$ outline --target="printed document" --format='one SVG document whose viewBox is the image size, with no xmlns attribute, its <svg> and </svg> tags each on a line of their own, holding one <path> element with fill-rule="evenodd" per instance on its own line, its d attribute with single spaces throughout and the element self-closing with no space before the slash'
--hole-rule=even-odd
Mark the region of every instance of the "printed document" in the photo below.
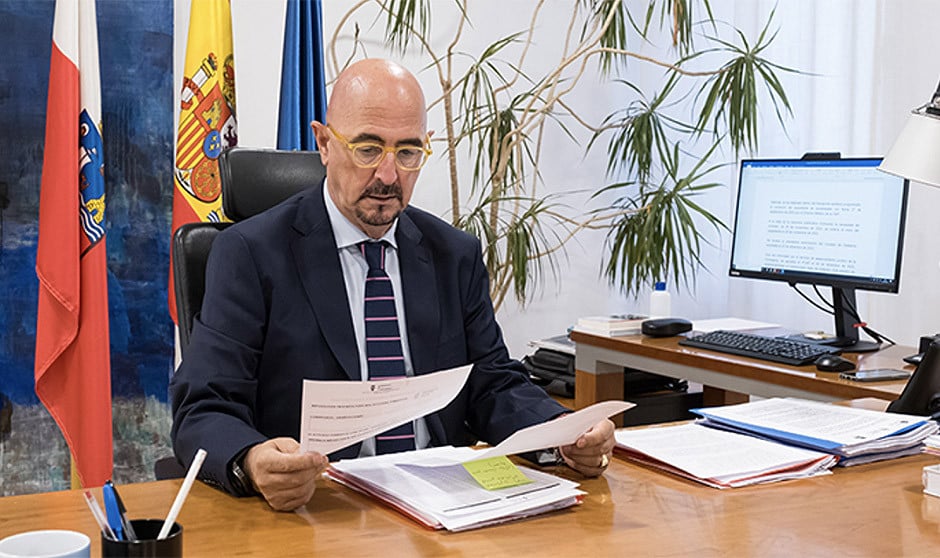
<svg viewBox="0 0 940 558">
<path fill-rule="evenodd" d="M 636 406 L 629 402 L 612 400 L 597 403 L 573 413 L 564 415 L 550 421 L 519 430 L 491 449 L 480 452 L 474 459 L 480 459 L 528 452 L 572 444 L 583 434 L 600 421 Z"/>
<path fill-rule="evenodd" d="M 328 454 L 381 433 L 392 428 L 442 409 L 454 399 L 463 387 L 473 365 L 401 379 L 377 381 L 327 381 L 305 380 L 303 386 L 300 435 L 301 451 Z"/>
</svg>

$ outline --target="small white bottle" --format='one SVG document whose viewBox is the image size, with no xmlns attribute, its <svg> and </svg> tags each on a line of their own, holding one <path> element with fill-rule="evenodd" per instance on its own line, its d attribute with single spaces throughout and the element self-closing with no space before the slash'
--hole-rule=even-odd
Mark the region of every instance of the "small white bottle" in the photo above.
<svg viewBox="0 0 940 558">
<path fill-rule="evenodd" d="M 649 314 L 651 318 L 663 318 L 671 316 L 671 298 L 670 293 L 666 290 L 666 286 L 665 282 L 656 282 L 650 297 Z"/>
</svg>

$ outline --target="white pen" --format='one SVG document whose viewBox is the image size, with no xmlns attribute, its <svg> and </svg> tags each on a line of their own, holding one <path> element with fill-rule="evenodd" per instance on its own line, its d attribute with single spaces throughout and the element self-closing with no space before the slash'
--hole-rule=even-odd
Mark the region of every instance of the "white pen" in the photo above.
<svg viewBox="0 0 940 558">
<path fill-rule="evenodd" d="M 205 450 L 200 448 L 197 452 L 167 516 L 159 533 L 157 539 L 161 540 L 167 537 L 193 484 L 207 454 Z"/>
<path fill-rule="evenodd" d="M 84 490 L 84 496 L 85 500 L 94 518 L 98 524 L 100 529 L 104 535 L 112 540 L 117 540 L 115 534 L 107 522 L 103 512 L 94 496 L 89 490 Z"/>
</svg>

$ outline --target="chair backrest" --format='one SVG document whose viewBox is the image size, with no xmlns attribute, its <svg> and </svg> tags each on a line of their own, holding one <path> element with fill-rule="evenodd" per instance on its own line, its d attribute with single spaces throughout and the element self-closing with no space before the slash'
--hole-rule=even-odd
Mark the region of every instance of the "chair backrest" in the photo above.
<svg viewBox="0 0 940 558">
<path fill-rule="evenodd" d="M 185 224 L 178 228 L 173 237 L 173 260 L 174 282 L 179 330 L 181 354 L 184 354 L 189 344 L 194 318 L 201 308 L 205 287 L 206 262 L 214 239 L 230 223 L 199 222 Z"/>
<path fill-rule="evenodd" d="M 318 152 L 302 151 L 285 151 L 236 147 L 223 152 L 219 158 L 223 211 L 228 218 L 235 222 L 248 218 L 273 206 L 304 189 L 318 185 L 326 173 Z"/>
<path fill-rule="evenodd" d="M 201 308 L 204 292 L 206 263 L 214 238 L 231 223 L 198 222 L 185 224 L 177 229 L 172 238 L 172 263 L 179 330 L 180 352 L 185 355 L 191 336 L 193 320 Z M 173 455 L 156 460 L 154 464 L 154 475 L 157 480 L 181 478 L 185 475 L 186 470 Z"/>
<path fill-rule="evenodd" d="M 326 174 L 317 152 L 283 151 L 264 149 L 234 148 L 222 153 L 219 158 L 223 208 L 225 215 L 234 222 L 245 219 L 276 205 L 301 190 L 318 185 Z M 181 353 L 184 357 L 190 340 L 194 317 L 201 309 L 205 288 L 206 263 L 213 240 L 229 223 L 200 222 L 184 225 L 177 230 L 173 238 L 173 267 Z"/>
</svg>

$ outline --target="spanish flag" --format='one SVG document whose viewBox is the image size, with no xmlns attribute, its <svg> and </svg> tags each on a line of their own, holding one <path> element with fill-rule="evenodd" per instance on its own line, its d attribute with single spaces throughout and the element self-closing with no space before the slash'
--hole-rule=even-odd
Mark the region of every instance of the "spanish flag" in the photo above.
<svg viewBox="0 0 940 558">
<path fill-rule="evenodd" d="M 46 119 L 46 133 L 41 185 L 36 269 L 39 282 L 35 362 L 35 388 L 38 396 L 58 424 L 70 448 L 82 486 L 100 486 L 111 477 L 113 458 L 105 224 L 105 191 L 104 186 L 96 12 L 94 0 L 56 0 Z"/>
<path fill-rule="evenodd" d="M 175 163 L 172 232 L 185 223 L 204 221 L 222 221 L 221 190 L 217 158 L 224 149 L 237 145 L 237 130 L 235 114 L 235 95 L 234 66 L 230 0 L 194 0 L 191 5 L 189 27 L 182 87 Z M 176 321 L 176 308 L 172 267 L 168 291 L 170 316 Z"/>
</svg>

